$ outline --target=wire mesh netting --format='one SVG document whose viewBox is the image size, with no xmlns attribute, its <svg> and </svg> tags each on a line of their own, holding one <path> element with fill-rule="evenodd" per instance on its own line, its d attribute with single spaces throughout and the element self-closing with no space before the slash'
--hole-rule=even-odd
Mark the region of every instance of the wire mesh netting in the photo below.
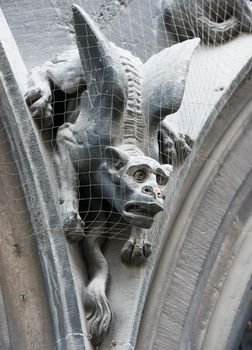
<svg viewBox="0 0 252 350">
<path fill-rule="evenodd" d="M 76 1 L 91 17 L 103 34 L 92 46 L 93 32 L 85 31 L 87 48 L 80 54 L 77 48 L 70 0 L 59 1 L 35 0 L 0 1 L 1 7 L 16 41 L 27 70 L 31 71 L 28 82 L 22 81 L 21 91 L 27 91 L 26 102 L 34 121 L 47 158 L 57 200 L 64 210 L 72 215 L 65 218 L 66 231 L 73 233 L 74 239 L 80 240 L 84 233 L 91 237 L 102 239 L 127 241 L 133 221 L 133 214 L 144 219 L 154 218 L 161 210 L 135 202 L 122 208 L 129 196 L 130 191 L 137 191 L 141 183 L 146 195 L 163 200 L 164 194 L 153 192 L 153 186 L 144 185 L 147 180 L 156 184 L 161 188 L 166 186 L 168 176 L 164 169 L 165 163 L 175 166 L 177 175 L 189 152 L 194 153 L 193 144 L 208 122 L 212 112 L 217 109 L 220 100 L 224 100 L 234 85 L 238 75 L 250 60 L 252 52 L 251 26 L 252 20 L 252 6 L 248 0 L 173 0 L 154 1 L 150 0 Z M 150 124 L 151 115 L 142 109 L 142 92 L 144 88 L 143 64 L 162 50 L 195 37 L 201 37 L 201 45 L 192 58 L 181 106 L 177 112 L 177 101 L 181 96 L 172 96 L 175 106 L 169 106 L 169 112 L 163 123 L 163 129 L 158 125 L 154 133 L 155 142 L 149 143 L 151 129 Z M 167 67 L 164 60 L 164 66 L 158 67 L 154 65 L 156 71 L 147 71 L 154 80 L 161 79 L 161 75 L 174 70 L 173 62 Z M 32 231 L 28 231 L 20 238 L 16 237 L 14 244 L 23 247 L 34 237 Z M 16 177 L 18 173 L 9 173 L 3 165 L 2 179 Z M 149 236 L 151 241 L 158 242 L 160 233 L 155 232 Z M 13 201 L 25 201 L 18 191 Z M 4 154 L 3 163 L 8 163 L 8 154 Z M 161 95 L 166 92 L 167 88 L 161 87 Z M 101 51 L 97 50 L 97 46 L 105 44 Z M 161 105 L 160 112 L 155 118 L 161 119 Z M 120 151 L 113 149 L 119 145 Z M 29 187 L 29 182 L 21 184 Z M 159 149 L 150 149 L 153 145 Z M 25 73 L 20 71 L 21 78 Z"/>
</svg>

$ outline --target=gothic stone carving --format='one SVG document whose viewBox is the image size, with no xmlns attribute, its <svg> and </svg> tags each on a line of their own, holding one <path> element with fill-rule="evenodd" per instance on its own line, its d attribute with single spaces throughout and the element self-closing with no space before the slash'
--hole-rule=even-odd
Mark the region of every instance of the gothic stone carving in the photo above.
<svg viewBox="0 0 252 350">
<path fill-rule="evenodd" d="M 251 4 L 249 0 L 166 0 L 162 0 L 162 12 L 168 35 L 173 37 L 178 42 L 195 37 L 200 37 L 202 41 L 208 44 L 213 43 L 219 43 L 230 40 L 241 32 L 251 32 L 252 14 Z"/>
<path fill-rule="evenodd" d="M 99 344 L 107 334 L 112 318 L 111 308 L 106 296 L 106 287 L 108 280 L 108 268 L 106 260 L 101 250 L 105 238 L 115 234 L 128 227 L 131 233 L 121 252 L 121 258 L 124 263 L 138 265 L 147 259 L 151 252 L 151 246 L 147 239 L 147 231 L 152 225 L 157 214 L 164 209 L 164 199 L 163 190 L 169 178 L 173 166 L 161 162 L 158 141 L 159 125 L 166 115 L 176 112 L 179 108 L 182 100 L 189 63 L 192 55 L 200 39 L 190 40 L 166 49 L 151 58 L 144 64 L 129 52 L 119 48 L 107 41 L 88 15 L 77 6 L 73 6 L 74 20 L 78 50 L 69 51 L 31 72 L 29 84 L 30 88 L 26 96 L 27 103 L 34 118 L 43 117 L 44 125 L 50 125 L 52 116 L 51 96 L 51 83 L 73 97 L 69 102 L 67 115 L 68 121 L 59 128 L 57 134 L 57 149 L 55 153 L 56 170 L 59 181 L 59 203 L 65 233 L 70 241 L 82 240 L 84 253 L 89 276 L 89 283 L 83 294 L 83 298 L 88 317 L 88 324 L 93 344 Z M 168 135 L 172 155 L 175 151 L 176 145 L 188 150 L 191 141 L 169 132 L 167 126 L 163 129 L 162 138 Z M 79 182 L 82 186 L 83 210 L 82 219 L 79 210 L 79 198 L 78 194 Z"/>
</svg>

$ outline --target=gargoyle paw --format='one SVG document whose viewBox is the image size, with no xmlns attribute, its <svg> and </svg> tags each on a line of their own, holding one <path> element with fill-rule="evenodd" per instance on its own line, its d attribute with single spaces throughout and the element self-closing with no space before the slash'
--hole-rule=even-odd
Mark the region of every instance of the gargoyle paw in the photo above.
<svg viewBox="0 0 252 350">
<path fill-rule="evenodd" d="M 52 97 L 50 88 L 42 90 L 39 86 L 34 85 L 29 89 L 25 95 L 25 98 L 27 106 L 28 106 L 31 113 L 33 119 L 41 119 L 43 128 L 52 126 L 53 121 L 53 117 L 52 119 L 53 111 L 51 101 Z"/>
<path fill-rule="evenodd" d="M 138 265 L 146 261 L 146 260 L 151 254 L 151 243 L 145 239 L 141 239 L 134 241 L 130 239 L 124 245 L 121 252 L 121 259 L 123 263 L 137 266 Z"/>
<path fill-rule="evenodd" d="M 87 315 L 87 320 L 88 332 L 91 336 L 91 341 L 94 346 L 98 345 L 103 341 L 107 334 L 113 317 L 109 302 L 104 292 L 101 291 L 98 284 L 93 284 L 92 281 L 84 292 L 84 302 L 85 308 Z"/>
<path fill-rule="evenodd" d="M 175 132 L 168 122 L 163 121 L 161 125 L 160 135 L 159 136 L 160 152 L 161 160 L 163 164 L 169 164 L 177 166 L 181 165 L 189 154 L 194 143 L 194 142 L 189 135 Z"/>
<path fill-rule="evenodd" d="M 63 228 L 67 238 L 70 242 L 73 242 L 81 240 L 84 236 L 84 231 L 85 225 L 79 214 L 75 211 L 73 210 L 71 211 L 65 215 L 64 214 Z"/>
</svg>

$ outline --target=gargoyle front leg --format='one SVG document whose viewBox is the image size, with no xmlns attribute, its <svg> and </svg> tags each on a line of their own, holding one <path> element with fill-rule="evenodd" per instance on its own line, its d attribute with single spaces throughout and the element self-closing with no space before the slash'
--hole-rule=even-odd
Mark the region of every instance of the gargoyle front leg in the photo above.
<svg viewBox="0 0 252 350">
<path fill-rule="evenodd" d="M 133 265 L 138 265 L 146 261 L 146 259 L 150 256 L 151 252 L 151 244 L 148 240 L 147 235 L 147 230 L 134 226 L 132 226 L 130 238 L 129 239 L 124 245 L 121 252 L 121 259 L 123 263 Z"/>
<path fill-rule="evenodd" d="M 33 69 L 30 73 L 28 81 L 28 90 L 25 95 L 26 103 L 31 113 L 31 115 L 34 120 L 41 119 L 43 128 L 50 127 L 53 122 L 52 114 L 53 116 L 53 110 L 51 102 L 52 102 L 52 93 L 49 79 L 48 79 L 45 66 L 41 67 L 37 67 Z"/>
<path fill-rule="evenodd" d="M 82 239 L 84 236 L 84 229 L 85 225 L 79 214 L 79 208 L 78 188 L 79 184 L 77 171 L 72 160 L 71 155 L 77 150 L 77 144 L 73 132 L 73 125 L 70 123 L 66 123 L 58 129 L 57 138 L 57 150 L 55 153 L 55 161 L 57 176 L 59 184 L 59 200 L 60 210 L 62 217 L 64 231 L 67 237 L 71 241 L 76 241 Z"/>
<path fill-rule="evenodd" d="M 76 98 L 74 98 L 74 108 L 78 108 L 78 100 L 77 91 L 83 91 L 85 87 L 85 81 L 83 71 L 80 60 L 78 50 L 74 50 L 69 50 L 57 56 L 52 60 L 46 62 L 42 65 L 31 70 L 28 79 L 28 90 L 25 96 L 27 104 L 34 119 L 42 119 L 43 127 L 48 127 L 52 125 L 53 121 L 52 94 L 52 88 L 56 87 L 65 93 L 72 96 L 76 93 Z M 73 108 L 72 106 L 68 108 L 73 112 Z"/>
</svg>

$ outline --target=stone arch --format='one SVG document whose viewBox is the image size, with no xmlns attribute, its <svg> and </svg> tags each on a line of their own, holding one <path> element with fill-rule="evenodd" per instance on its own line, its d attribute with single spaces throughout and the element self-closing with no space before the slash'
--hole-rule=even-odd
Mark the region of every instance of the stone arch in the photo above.
<svg viewBox="0 0 252 350">
<path fill-rule="evenodd" d="M 212 116 L 208 127 L 202 132 L 193 157 L 182 175 L 182 182 L 169 218 L 166 222 L 167 238 L 163 241 L 146 302 L 143 316 L 140 326 L 136 349 L 209 349 L 224 350 L 237 349 L 251 306 L 251 273 L 252 269 L 251 254 L 251 234 L 252 166 L 251 149 L 252 145 L 251 100 L 251 69 L 247 67 L 242 78 L 237 76 L 236 87 L 220 110 Z"/>
</svg>

